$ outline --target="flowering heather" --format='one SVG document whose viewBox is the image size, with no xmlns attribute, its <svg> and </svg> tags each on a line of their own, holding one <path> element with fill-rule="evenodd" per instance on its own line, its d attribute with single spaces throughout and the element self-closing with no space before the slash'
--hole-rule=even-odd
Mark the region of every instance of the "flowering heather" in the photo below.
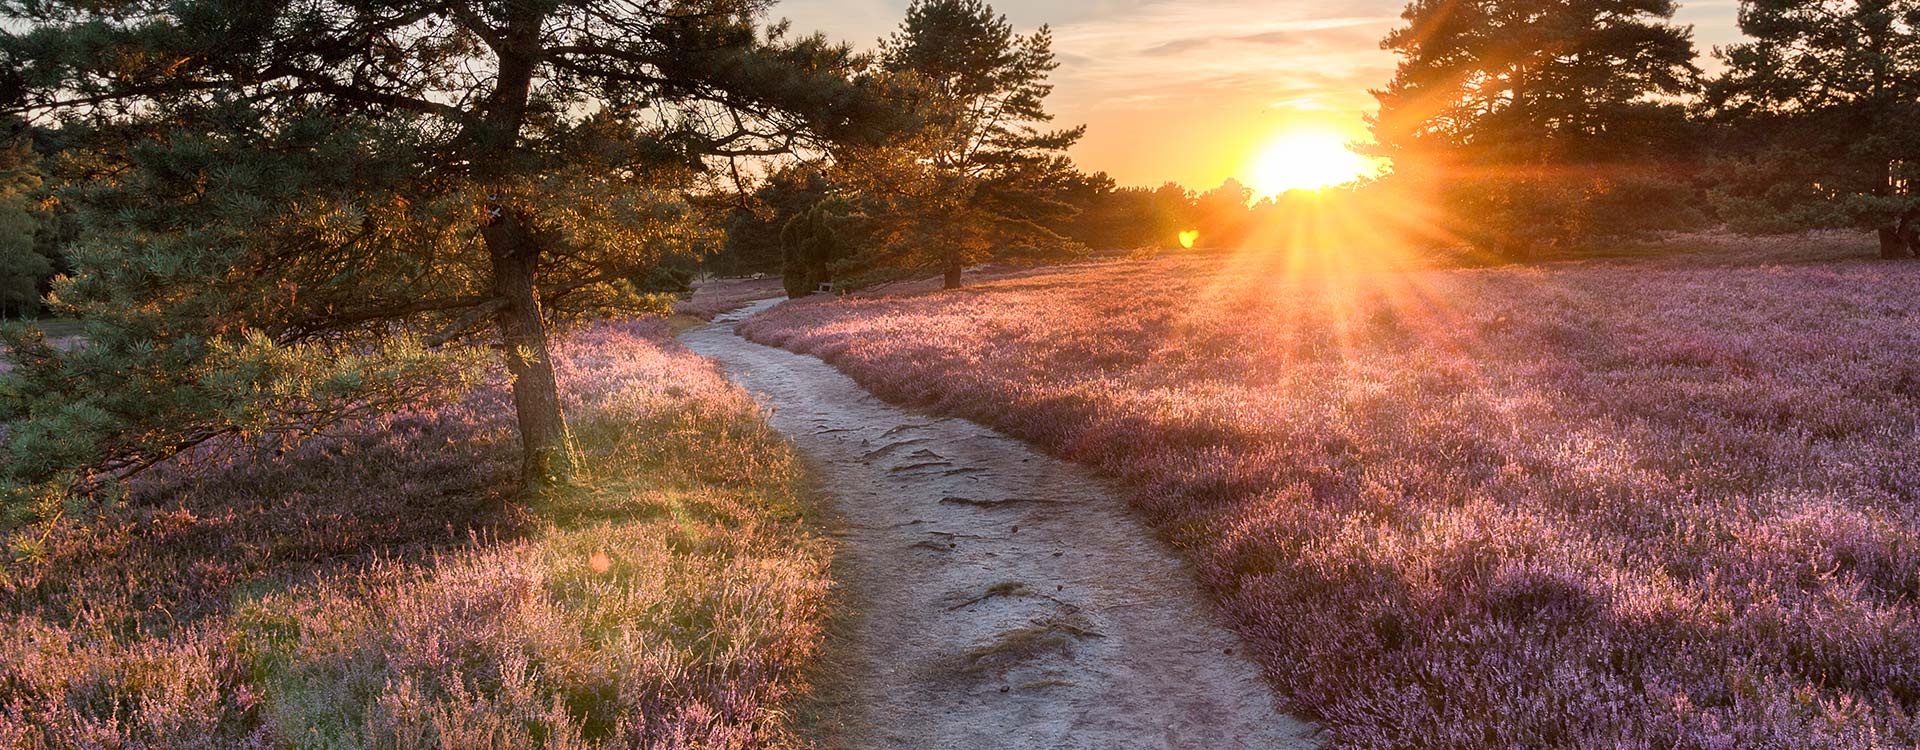
<svg viewBox="0 0 1920 750">
<path fill-rule="evenodd" d="M 982 421 L 1132 481 L 1142 514 L 1181 547 L 1294 707 L 1322 721 L 1345 748 L 1910 748 L 1920 742 L 1920 294 L 1920 266 L 1853 262 L 1758 266 L 1645 261 L 1476 270 L 1341 271 L 1282 256 L 1097 263 L 945 293 L 794 302 L 745 325 L 749 337 L 824 357 L 884 397 Z"/>
<path fill-rule="evenodd" d="M 648 322 L 597 325 L 572 336 L 556 349 L 591 478 L 585 487 L 528 502 L 509 500 L 518 458 L 505 389 L 494 383 L 453 405 L 394 414 L 362 429 L 230 463 L 168 466 L 143 478 L 126 503 L 87 528 L 62 531 L 46 564 L 0 587 L 0 748 L 448 747 L 545 748 L 625 747 L 748 748 L 786 745 L 785 704 L 820 637 L 827 548 L 804 524 L 796 458 L 760 420 L 752 400 Z"/>
</svg>

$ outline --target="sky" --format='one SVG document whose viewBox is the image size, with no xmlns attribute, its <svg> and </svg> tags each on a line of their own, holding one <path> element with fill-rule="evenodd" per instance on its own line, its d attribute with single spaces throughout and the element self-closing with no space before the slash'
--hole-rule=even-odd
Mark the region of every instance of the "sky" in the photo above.
<svg viewBox="0 0 1920 750">
<path fill-rule="evenodd" d="M 1058 125 L 1088 125 L 1088 134 L 1071 153 L 1083 170 L 1108 172 L 1119 184 L 1154 186 L 1171 180 L 1196 189 L 1211 188 L 1231 176 L 1257 186 L 1260 158 L 1270 142 L 1298 129 L 1336 132 L 1356 141 L 1365 137 L 1362 117 L 1374 107 L 1367 90 L 1383 85 L 1391 76 L 1395 59 L 1377 44 L 1397 24 L 1404 0 L 1293 1 L 1275 0 L 1003 0 L 993 3 L 1023 34 L 1045 23 L 1054 30 L 1054 52 L 1061 63 L 1050 104 Z M 795 32 L 818 31 L 867 49 L 898 25 L 909 0 L 783 0 L 772 14 L 792 20 Z M 1737 40 L 1737 0 L 1682 1 L 1676 22 L 1694 25 L 1695 41 L 1703 56 L 1714 46 Z"/>
</svg>

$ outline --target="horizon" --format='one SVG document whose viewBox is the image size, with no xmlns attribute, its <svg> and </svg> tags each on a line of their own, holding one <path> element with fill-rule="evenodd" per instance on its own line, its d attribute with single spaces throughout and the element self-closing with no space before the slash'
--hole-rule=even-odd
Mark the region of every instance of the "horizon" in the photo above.
<svg viewBox="0 0 1920 750">
<path fill-rule="evenodd" d="M 1403 0 L 1363 0 L 1334 10 L 1308 2 L 1126 0 L 1037 0 L 994 5 L 1022 35 L 1049 24 L 1060 65 L 1049 102 L 1058 126 L 1088 125 L 1087 136 L 1069 152 L 1082 170 L 1107 173 L 1122 187 L 1156 187 L 1170 181 L 1199 192 L 1212 189 L 1231 177 L 1254 189 L 1256 199 L 1299 185 L 1277 185 L 1266 176 L 1276 142 L 1298 136 L 1364 141 L 1368 136 L 1363 117 L 1377 108 L 1368 90 L 1385 84 L 1394 71 L 1394 55 L 1378 47 L 1381 36 L 1402 23 Z M 772 8 L 770 18 L 791 20 L 795 33 L 818 32 L 866 50 L 897 27 L 909 0 L 784 0 Z M 1736 24 L 1737 0 L 1679 2 L 1674 22 L 1692 26 L 1700 66 L 1712 72 L 1711 49 L 1740 39 Z"/>
</svg>

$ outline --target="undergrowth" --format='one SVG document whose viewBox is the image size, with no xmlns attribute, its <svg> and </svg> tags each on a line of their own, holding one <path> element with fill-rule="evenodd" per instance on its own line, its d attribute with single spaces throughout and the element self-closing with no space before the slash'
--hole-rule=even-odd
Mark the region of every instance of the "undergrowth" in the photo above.
<svg viewBox="0 0 1920 750">
<path fill-rule="evenodd" d="M 510 497 L 516 451 L 505 389 L 496 383 L 447 408 L 422 408 L 275 453 L 264 449 L 188 458 L 138 481 L 126 502 L 49 540 L 49 559 L 0 590 L 0 748 L 599 748 L 762 748 L 792 744 L 787 710 L 822 634 L 828 547 L 811 529 L 800 464 L 743 393 L 649 322 L 596 325 L 557 349 L 588 480 L 533 499 Z"/>
</svg>

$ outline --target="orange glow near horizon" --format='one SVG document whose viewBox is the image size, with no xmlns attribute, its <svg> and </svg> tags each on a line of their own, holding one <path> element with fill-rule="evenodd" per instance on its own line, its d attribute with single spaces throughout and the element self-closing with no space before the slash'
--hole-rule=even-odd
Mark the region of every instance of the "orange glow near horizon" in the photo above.
<svg viewBox="0 0 1920 750">
<path fill-rule="evenodd" d="M 1348 146 L 1348 139 L 1333 130 L 1301 128 L 1280 133 L 1267 142 L 1252 164 L 1251 186 L 1259 196 L 1274 196 L 1293 190 L 1317 191 L 1374 175 L 1379 171 L 1375 160 L 1353 152 Z"/>
<path fill-rule="evenodd" d="M 1192 249 L 1197 241 L 1199 236 L 1199 230 L 1186 230 L 1179 232 L 1178 240 L 1182 247 L 1188 249 Z"/>
</svg>

